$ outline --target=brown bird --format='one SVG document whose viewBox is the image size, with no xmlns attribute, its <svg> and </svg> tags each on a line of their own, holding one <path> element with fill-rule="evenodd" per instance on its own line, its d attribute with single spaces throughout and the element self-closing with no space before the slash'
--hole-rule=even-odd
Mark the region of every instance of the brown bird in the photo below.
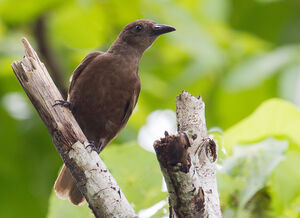
<svg viewBox="0 0 300 218">
<path fill-rule="evenodd" d="M 57 104 L 71 107 L 75 118 L 89 141 L 94 141 L 96 149 L 98 153 L 115 137 L 126 124 L 138 100 L 140 89 L 140 79 L 138 75 L 138 67 L 140 59 L 145 50 L 152 44 L 159 35 L 176 30 L 171 26 L 155 24 L 153 21 L 141 19 L 128 24 L 121 32 L 116 40 L 106 52 L 93 52 L 87 55 L 73 73 L 68 95 L 68 102 L 58 101 Z M 77 188 L 75 183 L 71 175 L 65 165 L 64 165 L 55 183 L 54 187 L 57 195 L 61 198 L 65 199 L 68 197 L 73 204 L 77 205 L 83 203 L 85 198 Z"/>
</svg>

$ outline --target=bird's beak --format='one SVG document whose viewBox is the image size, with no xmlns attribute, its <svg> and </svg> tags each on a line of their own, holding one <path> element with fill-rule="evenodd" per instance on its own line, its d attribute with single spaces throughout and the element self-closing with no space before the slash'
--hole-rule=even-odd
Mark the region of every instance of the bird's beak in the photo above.
<svg viewBox="0 0 300 218">
<path fill-rule="evenodd" d="M 155 27 L 154 25 L 153 31 L 154 35 L 159 35 L 174 31 L 177 30 L 174 27 L 166 25 L 159 24 L 155 24 Z"/>
</svg>

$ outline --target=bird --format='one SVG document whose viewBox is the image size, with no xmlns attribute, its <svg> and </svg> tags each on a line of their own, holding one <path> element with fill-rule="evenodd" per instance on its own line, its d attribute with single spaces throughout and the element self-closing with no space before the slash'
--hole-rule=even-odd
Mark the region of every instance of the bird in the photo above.
<svg viewBox="0 0 300 218">
<path fill-rule="evenodd" d="M 125 126 L 136 105 L 139 95 L 141 87 L 140 79 L 138 73 L 140 60 L 143 54 L 160 35 L 177 30 L 173 27 L 168 25 L 156 24 L 153 20 L 141 19 L 132 22 L 126 25 L 106 52 L 97 51 L 89 53 L 78 66 L 74 71 L 71 77 L 67 101 L 57 101 L 54 105 L 60 105 L 69 107 L 82 130 L 97 152 L 100 153 L 118 134 Z M 68 199 L 75 205 L 80 205 L 84 203 L 85 199 L 77 187 L 68 169 L 64 165 L 55 183 L 54 188 L 57 196 L 63 199 Z"/>
</svg>

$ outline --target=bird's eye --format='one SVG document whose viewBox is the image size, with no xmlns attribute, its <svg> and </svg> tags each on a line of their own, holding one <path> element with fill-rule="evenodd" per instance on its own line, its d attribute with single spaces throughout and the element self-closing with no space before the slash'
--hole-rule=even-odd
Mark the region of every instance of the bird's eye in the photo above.
<svg viewBox="0 0 300 218">
<path fill-rule="evenodd" d="M 139 32 L 143 29 L 143 26 L 141 25 L 136 25 L 135 28 L 136 31 Z"/>
</svg>

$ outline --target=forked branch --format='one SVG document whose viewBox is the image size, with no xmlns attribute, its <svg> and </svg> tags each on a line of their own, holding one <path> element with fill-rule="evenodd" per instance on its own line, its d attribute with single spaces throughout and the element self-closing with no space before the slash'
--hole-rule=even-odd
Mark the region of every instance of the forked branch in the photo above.
<svg viewBox="0 0 300 218">
<path fill-rule="evenodd" d="M 167 131 L 164 138 L 155 142 L 154 146 L 167 186 L 169 194 L 170 217 L 178 217 L 182 218 L 191 217 L 221 217 L 220 205 L 217 187 L 216 172 L 217 147 L 213 140 L 209 139 L 205 121 L 205 105 L 201 97 L 195 98 L 185 91 L 177 97 L 177 111 L 178 135 L 168 135 Z"/>
</svg>

